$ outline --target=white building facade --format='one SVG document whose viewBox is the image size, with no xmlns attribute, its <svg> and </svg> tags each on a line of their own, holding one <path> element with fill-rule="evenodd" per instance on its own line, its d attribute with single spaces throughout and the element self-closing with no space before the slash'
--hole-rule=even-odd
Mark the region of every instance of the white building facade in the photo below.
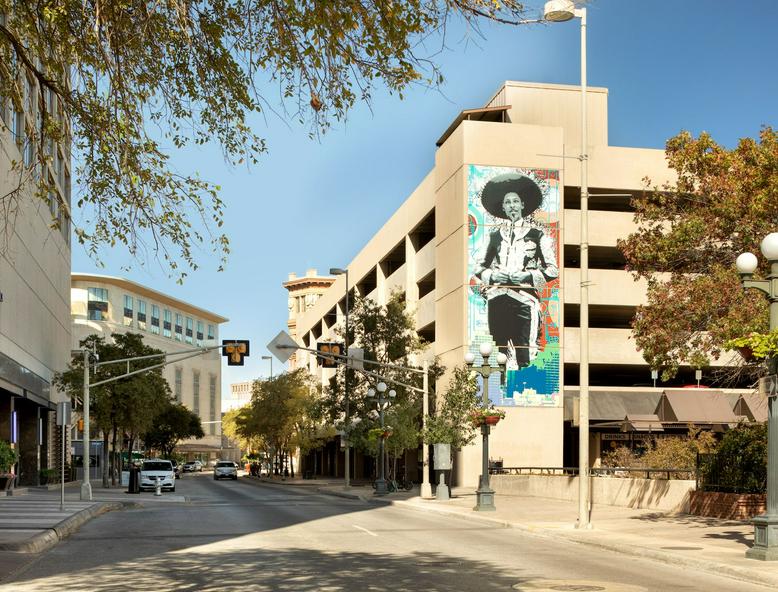
<svg viewBox="0 0 778 592">
<path fill-rule="evenodd" d="M 89 335 L 96 334 L 109 340 L 112 333 L 131 332 L 141 334 L 149 346 L 171 353 L 219 344 L 219 325 L 229 319 L 126 279 L 102 275 L 73 273 L 71 279 L 72 347 L 79 348 L 79 342 Z M 183 441 L 176 450 L 190 458 L 198 458 L 205 461 L 219 459 L 222 447 L 221 430 L 221 374 L 222 354 L 220 349 L 215 349 L 197 356 L 171 363 L 163 368 L 163 374 L 169 384 L 174 398 L 201 417 L 205 438 Z"/>
</svg>

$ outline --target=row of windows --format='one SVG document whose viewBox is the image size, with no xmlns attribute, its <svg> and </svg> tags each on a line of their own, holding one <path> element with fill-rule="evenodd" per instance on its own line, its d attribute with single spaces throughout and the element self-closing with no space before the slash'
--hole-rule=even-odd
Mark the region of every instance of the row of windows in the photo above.
<svg viewBox="0 0 778 592">
<path fill-rule="evenodd" d="M 159 306 L 151 303 L 150 310 L 150 317 L 146 301 L 124 294 L 123 323 L 125 327 L 133 327 L 169 338 L 173 338 L 177 341 L 184 341 L 190 344 L 194 343 L 198 346 L 204 346 L 204 340 L 215 341 L 215 325 L 207 323 L 207 333 L 205 332 L 206 326 L 202 321 L 196 321 L 196 333 L 194 329 L 194 320 L 190 317 L 185 317 L 179 313 L 175 313 L 175 326 L 172 325 L 173 314 L 168 308 L 161 311 Z M 108 290 L 104 288 L 88 287 L 87 317 L 91 320 L 103 321 L 108 319 Z"/>
<path fill-rule="evenodd" d="M 216 434 L 216 417 L 217 411 L 216 407 L 217 391 L 217 377 L 211 373 L 209 376 L 209 401 L 210 407 L 208 428 L 208 432 L 211 436 Z M 200 415 L 200 371 L 193 369 L 192 391 L 193 395 L 192 402 L 192 410 L 195 414 Z M 174 395 L 177 402 L 182 402 L 183 369 L 176 367 L 174 378 Z"/>
</svg>

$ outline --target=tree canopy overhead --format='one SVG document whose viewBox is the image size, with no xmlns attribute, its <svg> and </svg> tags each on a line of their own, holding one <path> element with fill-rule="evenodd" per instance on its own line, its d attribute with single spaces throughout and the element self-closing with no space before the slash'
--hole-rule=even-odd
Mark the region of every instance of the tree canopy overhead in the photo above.
<svg viewBox="0 0 778 592">
<path fill-rule="evenodd" d="M 75 236 L 96 257 L 101 247 L 121 244 L 134 256 L 150 251 L 183 277 L 187 268 L 196 268 L 194 249 L 209 243 L 224 261 L 229 251 L 229 239 L 217 229 L 222 226 L 224 208 L 218 186 L 192 172 L 177 171 L 170 165 L 168 149 L 217 142 L 229 163 L 255 162 L 265 149 L 264 141 L 249 125 L 249 114 L 279 107 L 288 115 L 311 124 L 314 133 L 325 130 L 332 120 L 342 119 L 357 101 L 369 101 L 374 88 L 384 87 L 399 95 L 413 83 L 439 84 L 443 77 L 429 58 L 439 49 L 425 44 L 453 18 L 465 19 L 474 29 L 482 18 L 518 25 L 526 8 L 517 0 L 398 0 L 391 2 L 288 0 L 123 0 L 45 0 L 37 2 L 0 1 L 0 72 L 0 102 L 7 101 L 19 112 L 32 95 L 38 96 L 35 132 L 19 141 L 33 146 L 37 158 L 18 162 L 20 186 L 35 179 L 34 168 L 53 158 L 46 148 L 49 137 L 57 141 L 72 135 L 77 171 L 76 205 L 89 214 Z M 267 81 L 277 85 L 278 97 L 266 97 Z M 48 180 L 42 177 L 41 197 L 49 193 Z M 18 188 L 3 200 L 18 199 Z"/>
<path fill-rule="evenodd" d="M 695 138 L 685 131 L 668 141 L 666 151 L 668 166 L 678 175 L 675 183 L 659 188 L 648 182 L 646 193 L 633 199 L 638 230 L 618 243 L 636 277 L 648 280 L 648 304 L 639 308 L 633 323 L 635 341 L 653 368 L 662 368 L 664 379 L 672 377 L 681 365 L 704 366 L 707 360 L 720 358 L 727 341 L 754 331 L 766 331 L 768 327 L 767 301 L 762 295 L 742 289 L 734 264 L 737 254 L 748 251 L 759 255 L 760 263 L 757 278 L 769 272 L 767 262 L 759 253 L 759 244 L 764 236 L 778 229 L 778 133 L 766 126 L 757 139 L 743 138 L 732 151 L 720 146 L 706 132 Z"/>
</svg>

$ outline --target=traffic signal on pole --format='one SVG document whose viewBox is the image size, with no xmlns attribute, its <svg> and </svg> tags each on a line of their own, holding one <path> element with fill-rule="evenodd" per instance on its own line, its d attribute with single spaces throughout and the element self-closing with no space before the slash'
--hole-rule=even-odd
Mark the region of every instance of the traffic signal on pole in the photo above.
<svg viewBox="0 0 778 592">
<path fill-rule="evenodd" d="M 227 362 L 229 366 L 240 366 L 244 365 L 244 358 L 249 356 L 249 340 L 222 340 L 222 347 L 223 351 L 222 355 L 227 357 Z"/>
<path fill-rule="evenodd" d="M 77 422 L 77 428 L 79 432 L 83 432 L 84 430 L 84 420 L 83 418 L 79 418 Z"/>
<path fill-rule="evenodd" d="M 327 368 L 336 368 L 342 360 L 339 358 L 333 356 L 344 356 L 344 349 L 343 344 L 335 342 L 321 342 L 323 343 L 318 343 L 317 348 L 318 353 L 317 358 L 320 366 Z"/>
</svg>

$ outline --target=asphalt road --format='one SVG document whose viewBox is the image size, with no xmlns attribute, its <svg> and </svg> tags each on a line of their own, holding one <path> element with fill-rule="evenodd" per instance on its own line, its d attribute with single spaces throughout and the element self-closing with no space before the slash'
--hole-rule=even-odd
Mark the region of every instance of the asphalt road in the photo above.
<svg viewBox="0 0 778 592">
<path fill-rule="evenodd" d="M 121 590 L 165 591 L 398 592 L 413 591 L 436 592 L 441 591 L 484 592 L 518 590 L 538 592 L 562 591 L 587 592 L 702 591 L 764 592 L 766 588 L 577 545 L 459 519 L 398 507 L 382 506 L 252 482 L 213 481 L 210 474 L 187 474 L 178 483 L 176 492 L 189 496 L 192 502 L 157 504 L 138 509 L 112 512 L 95 519 L 53 549 L 37 557 L 0 586 L 2 592 L 116 591 Z"/>
</svg>

